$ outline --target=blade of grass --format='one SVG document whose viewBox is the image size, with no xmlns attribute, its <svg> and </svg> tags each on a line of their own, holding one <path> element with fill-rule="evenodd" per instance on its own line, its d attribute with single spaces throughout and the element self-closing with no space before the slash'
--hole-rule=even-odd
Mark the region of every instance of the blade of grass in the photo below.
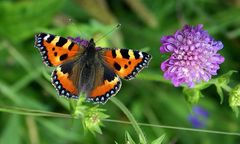
<svg viewBox="0 0 240 144">
<path fill-rule="evenodd" d="M 38 130 L 38 126 L 37 126 L 35 118 L 31 116 L 27 116 L 26 119 L 26 124 L 28 129 L 28 133 L 30 141 L 31 144 L 40 144 L 40 140 Z"/>
<path fill-rule="evenodd" d="M 19 99 L 21 98 L 16 96 L 16 95 L 11 89 L 8 85 L 1 81 L 0 82 L 0 92 L 9 99 L 18 105 L 23 104 L 21 99 Z"/>
<path fill-rule="evenodd" d="M 41 69 L 43 68 L 39 68 L 39 69 L 34 70 L 25 75 L 24 77 L 19 80 L 13 85 L 12 84 L 11 89 L 15 92 L 19 91 L 21 89 L 26 86 L 32 81 L 33 81 L 41 75 Z"/>
<path fill-rule="evenodd" d="M 55 117 L 61 118 L 65 118 L 69 119 L 73 118 L 70 114 L 66 114 L 60 113 L 50 112 L 38 110 L 26 109 L 17 107 L 8 107 L 0 106 L 0 111 L 8 113 L 24 115 L 37 116 Z M 172 126 L 166 125 L 162 125 L 143 123 L 135 123 L 135 124 L 142 126 L 160 128 L 171 129 L 178 130 L 196 132 L 200 132 L 212 134 L 218 134 L 236 136 L 240 136 L 240 133 L 238 132 L 233 132 L 221 131 L 202 129 L 198 129 L 182 127 Z M 129 121 L 125 121 L 112 119 L 103 119 L 103 121 L 108 122 L 125 124 L 129 124 L 133 125 L 133 122 Z M 21 109 L 25 110 L 21 111 Z"/>
<path fill-rule="evenodd" d="M 7 124 L 6 124 L 4 129 L 3 130 L 1 134 L 0 141 L 1 144 L 20 144 L 21 142 L 21 137 L 20 139 L 21 133 L 20 134 L 21 130 L 21 126 L 19 116 L 15 115 L 12 115 L 8 120 Z"/>
<path fill-rule="evenodd" d="M 140 73 L 139 74 L 137 78 L 143 80 L 156 81 L 161 82 L 172 85 L 170 81 L 165 79 L 160 73 L 161 72 L 157 72 L 149 71 L 148 72 Z"/>
<path fill-rule="evenodd" d="M 50 117 L 57 117 L 68 118 L 72 118 L 72 116 L 68 114 L 65 114 L 50 112 L 38 110 L 25 109 L 23 108 L 15 107 L 1 106 L 0 109 L 1 112 L 4 112 L 14 114 L 24 115 L 33 116 L 41 116 L 45 117 L 43 116 Z"/>
<path fill-rule="evenodd" d="M 70 129 L 72 128 L 67 129 L 64 127 L 59 127 L 59 125 L 57 123 L 53 122 L 49 121 L 51 120 L 40 118 L 38 118 L 37 121 L 39 123 L 43 126 L 47 128 L 48 130 L 57 135 L 57 137 L 61 137 L 62 139 L 66 139 L 66 141 L 72 140 L 75 141 L 79 141 L 79 137 L 78 133 L 75 133 L 75 132 Z"/>
<path fill-rule="evenodd" d="M 142 142 L 146 144 L 147 142 L 147 141 L 143 132 L 139 126 L 133 115 L 131 113 L 127 108 L 128 107 L 124 107 L 126 106 L 122 104 L 121 101 L 120 102 L 117 98 L 113 97 L 112 96 L 111 101 L 121 109 L 128 118 L 134 128 L 136 132 L 140 137 L 140 138 L 142 141 Z"/>
</svg>

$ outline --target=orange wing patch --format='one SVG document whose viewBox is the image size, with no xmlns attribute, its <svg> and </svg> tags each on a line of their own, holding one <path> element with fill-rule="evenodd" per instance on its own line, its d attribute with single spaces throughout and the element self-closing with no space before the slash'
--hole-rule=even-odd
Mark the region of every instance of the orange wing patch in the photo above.
<svg viewBox="0 0 240 144">
<path fill-rule="evenodd" d="M 92 101 L 96 103 L 104 103 L 112 96 L 116 95 L 119 90 L 120 90 L 121 86 L 121 81 L 119 77 L 107 68 L 105 68 L 104 74 L 103 81 L 102 83 L 98 85 L 89 92 L 89 97 L 88 95 L 87 100 Z"/>
<path fill-rule="evenodd" d="M 52 83 L 58 92 L 59 95 L 63 95 L 67 97 L 68 98 L 78 98 L 78 95 L 79 93 L 77 89 L 74 85 L 72 81 L 69 78 L 69 74 L 67 73 L 65 73 L 61 71 L 61 67 L 57 67 L 57 69 L 53 71 L 52 76 Z"/>
<path fill-rule="evenodd" d="M 49 34 L 41 33 L 35 36 L 35 48 L 36 46 L 39 50 L 42 56 L 42 58 L 45 64 L 49 66 L 57 66 L 70 59 L 77 55 L 77 53 L 81 52 L 82 50 L 83 49 L 70 40 L 62 37 Z"/>
<path fill-rule="evenodd" d="M 121 49 L 117 49 L 109 50 L 111 49 L 105 50 L 103 48 L 103 54 L 105 62 L 113 69 L 114 69 L 115 73 L 119 75 L 122 78 L 129 80 L 135 77 L 143 68 L 147 67 L 151 59 L 151 55 L 148 54 L 144 52 L 136 51 L 138 50 Z"/>
</svg>

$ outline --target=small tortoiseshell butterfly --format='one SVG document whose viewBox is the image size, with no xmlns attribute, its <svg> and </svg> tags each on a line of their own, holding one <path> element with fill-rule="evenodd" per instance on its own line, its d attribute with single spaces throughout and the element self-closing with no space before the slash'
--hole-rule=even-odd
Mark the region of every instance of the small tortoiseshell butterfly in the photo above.
<svg viewBox="0 0 240 144">
<path fill-rule="evenodd" d="M 93 38 L 89 41 L 85 40 L 77 41 L 72 38 L 67 39 L 62 37 L 44 33 L 40 33 L 35 36 L 35 47 L 38 48 L 41 54 L 43 61 L 46 65 L 56 67 L 52 74 L 52 83 L 56 89 L 59 95 L 63 95 L 69 98 L 78 98 L 80 93 L 81 92 L 85 92 L 87 96 L 87 101 L 92 101 L 96 103 L 105 103 L 110 97 L 114 95 L 119 91 L 121 86 L 121 82 L 120 78 L 127 80 L 134 78 L 136 74 L 140 72 L 143 68 L 148 66 L 148 64 L 151 59 L 151 55 L 141 51 L 125 49 L 113 49 L 96 47 Z"/>
</svg>

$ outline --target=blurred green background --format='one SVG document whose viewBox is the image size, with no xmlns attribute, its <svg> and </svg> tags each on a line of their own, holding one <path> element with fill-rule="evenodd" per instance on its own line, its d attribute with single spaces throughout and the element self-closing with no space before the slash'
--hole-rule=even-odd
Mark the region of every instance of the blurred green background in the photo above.
<svg viewBox="0 0 240 144">
<path fill-rule="evenodd" d="M 220 52 L 225 58 L 225 62 L 220 66 L 219 75 L 223 74 L 231 70 L 240 70 L 240 0 L 176 0 L 118 0 L 114 1 L 108 0 L 0 0 L 0 107 L 15 107 L 70 114 L 68 99 L 57 97 L 57 93 L 51 84 L 49 75 L 53 69 L 45 66 L 37 49 L 33 47 L 34 43 L 34 35 L 40 32 L 51 33 L 65 37 L 70 36 L 74 37 L 79 36 L 89 40 L 92 36 L 96 39 L 110 31 L 119 23 L 123 26 L 119 29 L 115 30 L 99 41 L 97 45 L 105 47 L 118 47 L 148 51 L 153 57 L 148 69 L 143 70 L 138 78 L 130 81 L 123 81 L 122 89 L 116 96 L 130 111 L 138 122 L 185 127 L 190 128 L 194 126 L 188 120 L 192 106 L 186 101 L 181 87 L 177 88 L 166 82 L 159 80 L 163 77 L 159 64 L 168 57 L 159 53 L 160 37 L 164 35 L 170 35 L 185 24 L 196 25 L 200 23 L 204 24 L 204 28 L 217 40 L 221 40 L 225 46 Z M 89 132 L 85 132 L 80 119 L 73 121 L 69 119 L 59 118 L 25 116 L 0 112 L 0 144 L 16 144 L 27 143 L 38 144 L 47 143 L 71 144 L 79 143 L 94 144 L 99 143 L 103 144 L 110 143 L 125 143 L 125 132 L 128 131 L 134 140 L 138 143 L 138 136 L 130 124 L 103 122 L 102 134 L 93 134 Z M 204 121 L 205 125 L 203 128 L 222 131 L 239 132 L 240 119 L 236 117 L 229 106 L 227 94 L 222 104 L 214 86 L 211 86 L 203 91 L 204 97 L 200 99 L 198 105 L 208 111 L 209 117 Z M 175 144 L 213 144 L 217 143 L 228 144 L 240 144 L 240 137 L 234 136 L 185 131 L 142 126 L 146 138 L 150 142 L 166 133 L 164 143 Z M 106 112 L 110 119 L 128 120 L 122 111 L 109 100 L 105 105 L 100 105 Z M 239 74 L 235 73 L 232 77 L 230 84 L 234 86 L 240 82 Z"/>
</svg>

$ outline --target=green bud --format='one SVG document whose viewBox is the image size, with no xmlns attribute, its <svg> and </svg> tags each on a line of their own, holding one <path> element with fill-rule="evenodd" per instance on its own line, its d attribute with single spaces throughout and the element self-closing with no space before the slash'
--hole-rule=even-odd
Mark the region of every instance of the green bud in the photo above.
<svg viewBox="0 0 240 144">
<path fill-rule="evenodd" d="M 202 95 L 200 90 L 199 89 L 191 88 L 185 88 L 184 87 L 183 92 L 185 95 L 186 100 L 191 104 L 197 104 L 199 100 Z"/>
<path fill-rule="evenodd" d="M 101 134 L 102 132 L 100 128 L 101 121 L 98 115 L 99 114 L 93 114 L 89 115 L 90 116 L 84 118 L 84 124 L 85 128 L 89 130 L 93 133 L 96 132 Z"/>
<path fill-rule="evenodd" d="M 228 85 L 228 84 L 230 80 L 230 78 L 232 74 L 238 72 L 236 71 L 232 70 L 222 75 L 218 78 L 217 79 L 217 83 L 219 86 L 222 85 Z"/>
<path fill-rule="evenodd" d="M 91 108 L 85 113 L 85 117 L 83 119 L 83 124 L 85 128 L 86 129 L 90 131 L 94 134 L 96 132 L 101 134 L 102 132 L 100 127 L 104 124 L 102 124 L 102 119 L 105 119 L 109 117 L 109 116 L 103 113 L 104 109 L 101 109 L 97 107 L 93 107 Z"/>
<path fill-rule="evenodd" d="M 240 106 L 240 84 L 236 86 L 235 86 L 230 93 L 229 102 L 229 103 L 231 107 Z"/>
</svg>

